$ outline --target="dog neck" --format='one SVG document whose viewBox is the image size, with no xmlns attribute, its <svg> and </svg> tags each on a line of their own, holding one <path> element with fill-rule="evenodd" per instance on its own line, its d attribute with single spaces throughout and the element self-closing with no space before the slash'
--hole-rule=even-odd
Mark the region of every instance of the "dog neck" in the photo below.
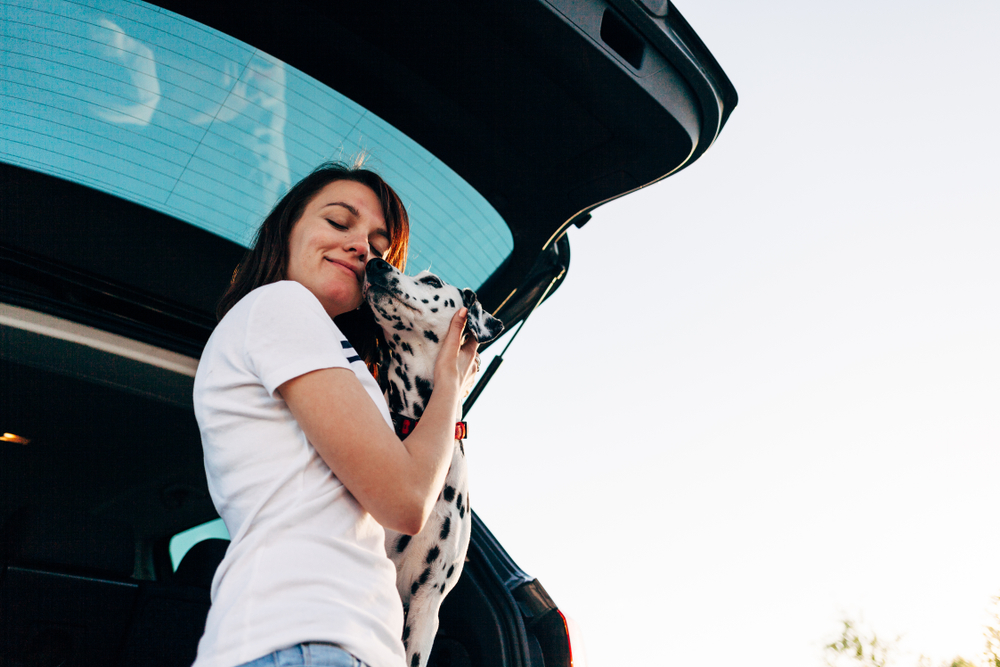
<svg viewBox="0 0 1000 667">
<path fill-rule="evenodd" d="M 407 340 L 388 341 L 389 357 L 387 367 L 385 397 L 390 411 L 412 419 L 420 419 L 429 399 L 433 388 L 434 365 L 440 348 L 440 343 L 428 340 Z"/>
</svg>

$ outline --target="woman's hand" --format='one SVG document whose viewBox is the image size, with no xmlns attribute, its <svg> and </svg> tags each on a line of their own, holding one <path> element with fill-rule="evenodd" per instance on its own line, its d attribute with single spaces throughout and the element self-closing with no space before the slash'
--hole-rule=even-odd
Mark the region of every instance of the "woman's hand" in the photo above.
<svg viewBox="0 0 1000 667">
<path fill-rule="evenodd" d="M 466 323 L 468 312 L 467 308 L 462 308 L 454 315 L 435 364 L 435 390 L 443 383 L 453 383 L 458 390 L 458 396 L 463 398 L 469 394 L 474 387 L 476 375 L 479 369 L 478 342 L 471 334 L 463 342 L 462 335 Z"/>
</svg>

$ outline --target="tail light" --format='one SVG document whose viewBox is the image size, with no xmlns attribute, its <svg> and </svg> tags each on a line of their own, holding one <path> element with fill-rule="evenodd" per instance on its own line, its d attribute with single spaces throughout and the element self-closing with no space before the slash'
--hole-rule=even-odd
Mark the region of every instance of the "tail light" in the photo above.
<svg viewBox="0 0 1000 667">
<path fill-rule="evenodd" d="M 569 617 L 564 614 L 561 610 L 557 610 L 558 615 L 561 617 L 566 633 L 569 650 L 569 665 L 572 667 L 587 667 L 587 658 L 579 626 Z"/>
<path fill-rule="evenodd" d="M 514 589 L 513 594 L 521 609 L 526 626 L 541 653 L 542 663 L 547 667 L 587 667 L 587 659 L 579 626 L 559 609 L 536 578 Z M 532 659 L 530 664 L 537 664 Z"/>
</svg>

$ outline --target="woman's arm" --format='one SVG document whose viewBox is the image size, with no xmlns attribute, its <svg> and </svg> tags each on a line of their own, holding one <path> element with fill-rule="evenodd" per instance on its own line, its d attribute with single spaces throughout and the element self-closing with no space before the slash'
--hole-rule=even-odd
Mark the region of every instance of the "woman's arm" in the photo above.
<svg viewBox="0 0 1000 667">
<path fill-rule="evenodd" d="M 403 442 L 398 439 L 352 371 L 344 368 L 331 368 L 314 371 L 285 382 L 277 389 L 306 435 L 328 466 L 367 511 L 384 527 L 411 535 L 421 530 L 443 485 L 452 456 L 455 426 L 464 390 L 470 386 L 475 374 L 474 359 L 478 344 L 472 336 L 462 345 L 461 336 L 468 310 L 462 309 L 453 318 L 436 362 L 432 395 L 414 431 Z"/>
</svg>

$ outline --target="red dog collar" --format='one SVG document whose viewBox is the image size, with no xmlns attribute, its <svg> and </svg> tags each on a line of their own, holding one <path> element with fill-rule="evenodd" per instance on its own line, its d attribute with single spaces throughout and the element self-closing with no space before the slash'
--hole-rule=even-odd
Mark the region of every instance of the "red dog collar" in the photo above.
<svg viewBox="0 0 1000 667">
<path fill-rule="evenodd" d="M 400 439 L 404 439 L 412 433 L 419 420 L 401 416 L 393 413 L 391 416 L 395 429 L 396 434 Z M 467 423 L 463 421 L 458 421 L 455 426 L 455 439 L 463 440 L 467 438 Z"/>
</svg>

